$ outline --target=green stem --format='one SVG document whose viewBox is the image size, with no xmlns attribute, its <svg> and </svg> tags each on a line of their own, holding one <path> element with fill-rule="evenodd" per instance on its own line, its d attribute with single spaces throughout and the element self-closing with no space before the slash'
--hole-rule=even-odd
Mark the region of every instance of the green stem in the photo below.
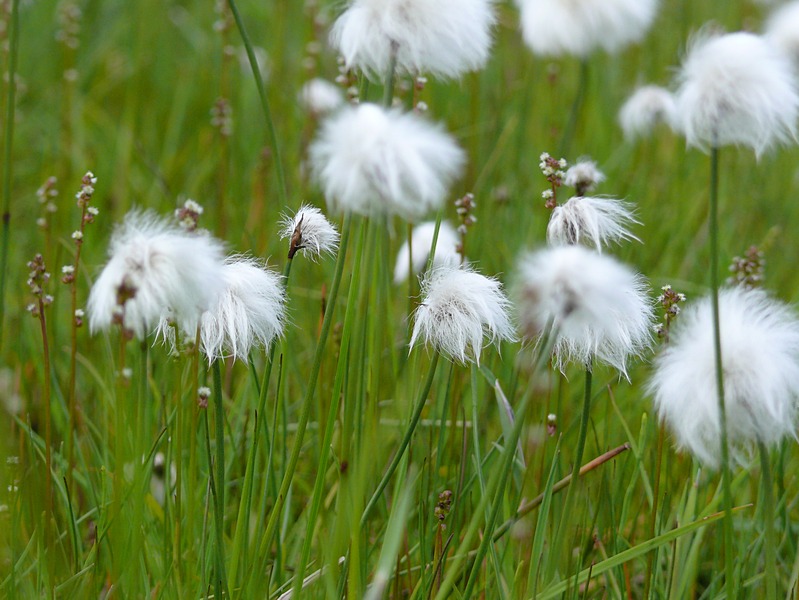
<svg viewBox="0 0 799 600">
<path fill-rule="evenodd" d="M 399 447 L 394 456 L 390 464 L 365 508 L 360 521 L 360 528 L 363 530 L 367 522 L 369 515 L 376 505 L 402 458 L 404 453 L 408 446 L 415 429 L 419 421 L 433 382 L 435 373 L 439 358 L 439 353 L 434 353 L 431 362 L 427 379 L 421 392 L 418 399 L 409 423 Z"/>
<path fill-rule="evenodd" d="M 4 145 L 3 199 L 2 222 L 2 239 L 0 243 L 0 348 L 4 339 L 3 332 L 3 327 L 5 316 L 5 286 L 8 256 L 11 218 L 10 209 L 12 161 L 11 159 L 15 118 L 15 108 L 16 74 L 18 55 L 19 27 L 19 0 L 13 0 L 12 4 L 9 37 L 9 58 Z"/>
<path fill-rule="evenodd" d="M 278 524 L 294 474 L 298 462 L 314 396 L 326 344 L 333 321 L 338 293 L 342 277 L 351 228 L 352 216 L 348 214 L 343 225 L 334 276 L 313 363 L 309 376 L 308 383 L 299 418 L 294 442 L 281 485 L 269 518 L 266 529 L 259 548 L 259 555 L 264 556 L 270 546 Z"/>
<path fill-rule="evenodd" d="M 287 188 L 276 131 L 274 125 L 270 106 L 256 56 L 236 4 L 234 0 L 227 0 L 244 45 L 253 74 L 258 92 L 268 131 L 269 140 L 274 158 L 275 167 L 278 181 L 278 189 L 283 206 L 289 205 Z"/>
<path fill-rule="evenodd" d="M 570 483 L 567 491 L 566 498 L 557 533 L 553 541 L 552 560 L 548 562 L 547 579 L 551 580 L 557 565 L 557 561 L 566 533 L 566 523 L 572 516 L 576 494 L 576 490 L 586 442 L 588 426 L 590 419 L 590 410 L 592 387 L 592 364 L 586 364 L 584 397 L 577 446 L 574 459 Z"/>
<path fill-rule="evenodd" d="M 216 359 L 213 363 L 213 376 L 214 390 L 213 394 L 215 406 L 215 455 L 216 478 L 215 487 L 216 491 L 215 498 L 215 518 L 216 538 L 215 551 L 217 566 L 215 589 L 219 597 L 230 597 L 227 587 L 225 570 L 224 547 L 224 514 L 225 480 L 224 431 L 224 413 L 221 378 L 220 361 Z"/>
<path fill-rule="evenodd" d="M 727 598 L 735 598 L 735 589 L 733 543 L 732 502 L 729 461 L 729 453 L 721 344 L 719 298 L 719 266 L 718 185 L 719 149 L 715 144 L 711 151 L 710 204 L 709 208 L 710 272 L 715 368 L 721 437 L 721 472 L 723 480 L 723 507 L 725 515 L 723 521 L 725 569 L 725 587 Z"/>
<path fill-rule="evenodd" d="M 569 151 L 578 119 L 584 100 L 587 86 L 589 73 L 588 59 L 581 59 L 578 87 L 573 103 L 571 107 L 566 127 L 564 129 L 558 149 L 558 157 L 564 157 Z"/>
<path fill-rule="evenodd" d="M 760 456 L 763 498 L 764 502 L 764 509 L 762 513 L 765 533 L 765 564 L 766 598 L 770 600 L 777 600 L 777 591 L 776 587 L 777 581 L 776 556 L 777 543 L 774 526 L 775 510 L 775 502 L 773 488 L 773 482 L 768 449 L 762 441 L 758 440 L 758 448 Z"/>
<path fill-rule="evenodd" d="M 390 108 L 393 101 L 393 97 L 397 59 L 397 52 L 398 50 L 396 42 L 391 41 L 391 50 L 389 63 L 386 74 L 383 100 L 383 104 L 386 108 Z"/>
</svg>

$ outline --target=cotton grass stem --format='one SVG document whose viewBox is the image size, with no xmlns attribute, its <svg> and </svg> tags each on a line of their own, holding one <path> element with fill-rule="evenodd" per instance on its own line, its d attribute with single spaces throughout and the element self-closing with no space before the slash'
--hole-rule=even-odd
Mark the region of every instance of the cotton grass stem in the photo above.
<svg viewBox="0 0 799 600">
<path fill-rule="evenodd" d="M 564 156 L 568 154 L 574 134 L 579 116 L 584 102 L 589 76 L 589 67 L 587 58 L 583 58 L 580 63 L 580 67 L 577 91 L 570 110 L 567 123 L 564 129 L 558 148 L 558 156 Z"/>
<path fill-rule="evenodd" d="M 286 207 L 289 203 L 288 194 L 278 141 L 270 106 L 256 56 L 236 4 L 235 0 L 227 0 L 244 45 L 254 78 L 258 92 L 262 110 L 266 121 L 270 145 L 273 153 L 275 168 L 278 181 L 278 187 L 281 203 Z"/>
<path fill-rule="evenodd" d="M 353 217 L 349 213 L 345 218 L 342 229 L 334 276 L 312 366 L 308 376 L 308 382 L 297 426 L 294 443 L 287 464 L 284 476 L 268 521 L 266 529 L 259 548 L 259 555 L 264 556 L 271 545 L 296 468 L 309 418 L 322 361 L 324 356 L 326 343 L 333 323 L 337 298 L 344 268 Z"/>
<path fill-rule="evenodd" d="M 557 532 L 553 541 L 552 560 L 548 562 L 549 568 L 547 575 L 548 580 L 552 578 L 557 564 L 557 558 L 560 554 L 563 542 L 566 537 L 566 523 L 573 515 L 573 511 L 581 465 L 585 447 L 590 416 L 590 409 L 592 390 L 592 366 L 589 362 L 586 366 L 585 377 L 584 396 L 577 444 L 570 481 L 563 510 Z"/>
<path fill-rule="evenodd" d="M 760 515 L 763 520 L 765 536 L 765 564 L 766 598 L 770 600 L 777 600 L 777 572 L 776 557 L 777 543 L 774 526 L 775 512 L 774 484 L 772 474 L 768 449 L 762 441 L 758 441 L 758 449 L 760 457 L 763 498 L 763 510 Z"/>
<path fill-rule="evenodd" d="M 710 194 L 709 211 L 710 261 L 711 296 L 716 384 L 717 388 L 721 445 L 721 472 L 723 483 L 723 507 L 725 515 L 723 522 L 725 569 L 725 589 L 728 598 L 734 598 L 735 589 L 733 543 L 732 500 L 729 461 L 729 452 L 721 345 L 719 303 L 719 257 L 718 190 L 719 148 L 715 144 L 711 150 Z"/>
<path fill-rule="evenodd" d="M 217 595 L 221 598 L 225 596 L 230 597 L 227 587 L 224 552 L 225 463 L 224 444 L 224 414 L 220 360 L 214 360 L 212 369 L 214 389 L 213 396 L 215 407 L 215 467 L 216 473 L 215 480 L 215 522 L 216 538 L 215 542 L 216 570 L 216 580 L 215 587 Z"/>
<path fill-rule="evenodd" d="M 5 286 L 8 258 L 11 214 L 10 210 L 12 163 L 11 157 L 14 131 L 15 111 L 16 74 L 18 55 L 19 33 L 19 0 L 12 0 L 9 39 L 9 51 L 4 144 L 3 173 L 2 239 L 0 243 L 0 349 L 4 340 L 5 300 Z"/>
<path fill-rule="evenodd" d="M 401 442 L 380 482 L 365 508 L 360 521 L 360 527 L 363 531 L 370 514 L 375 507 L 387 485 L 400 463 L 418 424 L 433 382 L 440 355 L 435 351 L 431 361 L 427 378 L 415 406 L 409 423 Z"/>
</svg>

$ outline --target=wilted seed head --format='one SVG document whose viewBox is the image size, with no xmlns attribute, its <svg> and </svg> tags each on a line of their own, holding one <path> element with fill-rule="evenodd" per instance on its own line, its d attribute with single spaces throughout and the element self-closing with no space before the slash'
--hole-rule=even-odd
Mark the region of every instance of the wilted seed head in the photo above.
<svg viewBox="0 0 799 600">
<path fill-rule="evenodd" d="M 760 287 L 763 282 L 765 267 L 765 253 L 757 246 L 752 245 L 748 248 L 743 257 L 737 256 L 733 258 L 732 263 L 729 268 L 731 274 L 727 281 L 727 285 L 739 285 L 745 288 L 753 288 Z"/>
<path fill-rule="evenodd" d="M 743 32 L 722 35 L 712 34 L 705 31 L 696 36 L 692 42 L 679 74 L 676 102 L 681 129 L 689 146 L 695 146 L 703 150 L 730 144 L 750 146 L 758 156 L 774 144 L 796 141 L 799 95 L 790 60 L 760 36 Z"/>
<path fill-rule="evenodd" d="M 223 269 L 224 288 L 211 308 L 202 314 L 200 329 L 201 349 L 210 362 L 229 356 L 246 361 L 253 346 L 268 347 L 274 339 L 282 334 L 285 318 L 285 294 L 281 276 L 266 269 L 254 259 L 236 256 L 227 259 Z"/>
<path fill-rule="evenodd" d="M 790 307 L 759 290 L 748 290 L 738 287 L 721 291 L 719 298 L 721 350 L 728 438 L 732 457 L 740 462 L 744 459 L 747 447 L 758 441 L 770 446 L 787 437 L 796 438 L 797 412 L 799 405 L 799 319 Z M 687 449 L 703 463 L 713 468 L 719 467 L 721 455 L 721 433 L 717 394 L 711 298 L 707 297 L 685 308 L 671 335 L 671 340 L 654 362 L 654 372 L 648 387 L 658 413 L 673 434 L 678 448 Z"/>
<path fill-rule="evenodd" d="M 438 77 L 458 77 L 464 73 L 482 68 L 488 57 L 491 44 L 491 31 L 495 18 L 492 0 L 353 0 L 335 23 L 331 32 L 331 44 L 343 55 L 347 69 L 359 68 L 369 76 L 385 77 L 393 56 L 397 73 L 416 75 L 425 72 Z"/>
<path fill-rule="evenodd" d="M 642 39 L 648 30 L 656 14 L 658 1 L 652 0 L 515 0 L 521 11 L 521 25 L 524 41 L 536 54 L 557 56 L 567 54 L 585 57 L 599 48 L 611 53 Z"/>
<path fill-rule="evenodd" d="M 422 302 L 415 312 L 415 321 L 410 343 L 411 349 L 419 339 L 445 356 L 465 363 L 473 360 L 478 363 L 485 336 L 489 344 L 515 340 L 508 312 L 510 304 L 498 281 L 475 272 L 467 267 L 459 268 L 444 266 L 432 270 L 422 283 Z"/>
<path fill-rule="evenodd" d="M 573 197 L 564 204 L 553 208 L 547 230 L 547 239 L 550 246 L 571 245 L 583 243 L 595 247 L 598 252 L 610 243 L 617 243 L 630 240 L 641 241 L 627 229 L 633 224 L 641 223 L 635 218 L 632 204 L 611 198 L 591 197 Z"/>
<path fill-rule="evenodd" d="M 413 263 L 412 268 L 415 275 L 424 269 L 429 257 L 435 228 L 435 222 L 425 222 L 414 227 L 411 237 L 411 249 L 406 239 L 398 252 L 394 272 L 394 282 L 398 284 L 407 279 L 411 268 L 410 261 L 412 257 Z M 461 258 L 457 250 L 459 242 L 456 232 L 448 222 L 442 221 L 440 226 L 433 263 L 434 267 L 443 266 L 450 266 L 454 267 L 460 264 Z"/>
<path fill-rule="evenodd" d="M 118 312 L 117 306 L 124 306 L 124 327 L 133 331 L 138 338 L 143 338 L 159 321 L 164 314 L 171 314 L 184 331 L 195 331 L 202 312 L 214 303 L 222 288 L 223 276 L 223 245 L 211 236 L 187 232 L 151 212 L 133 211 L 126 216 L 122 224 L 115 228 L 109 246 L 109 260 L 92 287 L 87 305 L 91 331 L 109 328 Z M 135 295 L 120 302 L 118 295 L 122 287 L 135 290 Z"/>
<path fill-rule="evenodd" d="M 576 196 L 584 196 L 593 191 L 597 185 L 604 181 L 606 177 L 598 168 L 595 162 L 591 160 L 582 159 L 567 169 L 564 180 L 565 185 L 575 188 Z"/>
<path fill-rule="evenodd" d="M 385 109 L 373 104 L 365 103 L 355 107 L 346 107 L 324 121 L 317 137 L 311 145 L 309 152 L 313 176 L 321 184 L 330 210 L 334 212 L 351 212 L 363 215 L 398 215 L 408 220 L 416 220 L 441 207 L 450 185 L 459 175 L 465 161 L 465 153 L 443 129 L 414 114 Z"/>
<path fill-rule="evenodd" d="M 557 334 L 553 349 L 556 366 L 562 370 L 566 363 L 574 361 L 588 366 L 596 359 L 609 364 L 626 376 L 626 365 L 629 357 L 642 354 L 651 344 L 651 330 L 653 319 L 653 306 L 647 295 L 648 287 L 643 277 L 616 260 L 578 246 L 563 246 L 527 254 L 522 258 L 517 279 L 516 292 L 520 325 L 525 336 L 532 338 L 539 336 L 551 322 Z"/>
<path fill-rule="evenodd" d="M 281 230 L 280 239 L 290 239 L 290 244 L 287 258 L 292 259 L 299 250 L 313 261 L 323 254 L 334 254 L 338 248 L 339 235 L 336 229 L 328 220 L 319 208 L 308 205 L 302 205 L 293 216 L 283 215 L 280 222 Z"/>
<path fill-rule="evenodd" d="M 206 387 L 199 387 L 198 390 L 198 407 L 205 410 L 208 406 L 208 401 L 211 396 L 211 392 L 210 388 Z"/>
<path fill-rule="evenodd" d="M 673 129 L 678 126 L 677 110 L 674 96 L 669 90 L 655 85 L 648 85 L 639 88 L 627 99 L 620 109 L 618 117 L 624 136 L 627 140 L 648 135 L 656 125 L 663 123 Z"/>
</svg>

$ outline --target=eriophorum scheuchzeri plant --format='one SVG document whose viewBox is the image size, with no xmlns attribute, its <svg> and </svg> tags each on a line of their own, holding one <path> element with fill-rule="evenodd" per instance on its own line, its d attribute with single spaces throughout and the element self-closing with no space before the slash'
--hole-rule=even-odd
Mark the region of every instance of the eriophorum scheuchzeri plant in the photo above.
<svg viewBox="0 0 799 600">
<path fill-rule="evenodd" d="M 746 465 L 752 448 L 757 448 L 761 464 L 765 566 L 767 597 L 776 598 L 778 576 L 776 554 L 774 484 L 768 450 L 787 438 L 796 439 L 797 415 L 799 408 L 799 321 L 793 309 L 759 289 L 738 286 L 721 290 L 717 301 L 723 318 L 720 322 L 722 369 L 726 411 L 720 412 L 714 348 L 715 344 L 713 297 L 704 297 L 684 310 L 669 337 L 669 343 L 656 358 L 649 386 L 659 416 L 672 433 L 677 447 L 690 452 L 704 465 L 716 470 L 723 465 L 722 443 L 726 445 L 728 455 L 738 464 Z"/>
<path fill-rule="evenodd" d="M 516 276 L 515 293 L 519 324 L 524 337 L 530 341 L 551 338 L 553 365 L 563 370 L 568 363 L 577 363 L 585 368 L 585 386 L 580 428 L 572 470 L 572 478 L 566 500 L 564 515 L 568 515 L 575 499 L 574 492 L 582 462 L 588 428 L 592 393 L 593 365 L 597 362 L 607 363 L 626 377 L 628 361 L 645 353 L 650 346 L 654 312 L 647 282 L 641 275 L 614 259 L 578 245 L 563 245 L 526 254 L 521 259 Z M 558 531 L 553 542 L 556 555 L 566 531 Z M 549 579 L 554 573 L 547 573 Z"/>
<path fill-rule="evenodd" d="M 676 105 L 679 129 L 684 135 L 688 145 L 711 153 L 709 217 L 708 222 L 710 237 L 710 280 L 717 397 L 720 416 L 720 466 L 723 482 L 725 515 L 725 573 L 727 594 L 731 595 L 736 587 L 733 560 L 732 504 L 725 411 L 723 342 L 720 323 L 727 317 L 721 314 L 719 299 L 718 180 L 720 146 L 739 145 L 751 148 L 758 158 L 773 145 L 795 141 L 799 114 L 799 93 L 790 60 L 766 40 L 753 34 L 744 32 L 721 34 L 706 30 L 694 36 L 677 77 Z"/>
</svg>

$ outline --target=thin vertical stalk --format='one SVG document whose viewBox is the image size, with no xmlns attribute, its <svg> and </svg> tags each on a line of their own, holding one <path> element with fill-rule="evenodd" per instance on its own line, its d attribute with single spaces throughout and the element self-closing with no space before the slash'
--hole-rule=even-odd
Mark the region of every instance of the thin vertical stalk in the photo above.
<svg viewBox="0 0 799 600">
<path fill-rule="evenodd" d="M 267 524 L 266 530 L 260 544 L 259 555 L 264 556 L 272 542 L 297 464 L 309 418 L 319 374 L 327 340 L 332 326 L 338 293 L 343 273 L 352 222 L 352 215 L 348 214 L 343 225 L 334 276 L 321 330 L 310 373 L 308 383 L 299 418 L 294 442 L 281 485 Z"/>
<path fill-rule="evenodd" d="M 433 354 L 427 378 L 415 406 L 409 423 L 399 447 L 395 453 L 393 458 L 370 500 L 365 508 L 360 521 L 360 528 L 363 529 L 367 523 L 369 515 L 376 505 L 389 481 L 393 475 L 401 460 L 410 442 L 412 436 L 419 421 L 423 409 L 432 386 L 439 358 L 439 352 Z"/>
<path fill-rule="evenodd" d="M 587 87 L 589 73 L 588 58 L 581 59 L 578 84 L 578 88 L 570 110 L 568 120 L 563 132 L 558 148 L 558 157 L 564 157 L 569 151 L 574 134 L 581 109 L 583 105 Z"/>
<path fill-rule="evenodd" d="M 721 437 L 721 470 L 723 486 L 723 507 L 725 515 L 723 521 L 725 573 L 725 589 L 728 598 L 734 598 L 735 589 L 733 543 L 732 498 L 729 463 L 729 453 L 722 357 L 720 328 L 719 299 L 719 261 L 718 191 L 719 149 L 715 144 L 711 151 L 709 219 L 710 254 L 710 273 L 713 331 L 715 369 Z"/>
<path fill-rule="evenodd" d="M 13 0 L 12 5 L 9 38 L 10 45 L 7 90 L 3 166 L 4 164 L 3 180 L 2 238 L 0 242 L 0 348 L 4 339 L 5 299 L 5 286 L 8 256 L 11 217 L 10 210 L 12 162 L 11 157 L 12 151 L 15 117 L 16 72 L 18 57 L 19 31 L 19 0 Z"/>
<path fill-rule="evenodd" d="M 216 470 L 215 518 L 216 539 L 215 552 L 217 567 L 215 587 L 218 598 L 230 597 L 227 587 L 225 568 L 224 547 L 224 519 L 225 477 L 224 432 L 224 412 L 222 390 L 220 360 L 213 360 L 213 378 L 214 388 L 213 397 L 215 405 L 215 466 Z"/>
<path fill-rule="evenodd" d="M 567 537 L 565 529 L 567 521 L 572 515 L 578 482 L 585 446 L 590 415 L 590 409 L 592 389 L 592 366 L 589 362 L 586 366 L 584 395 L 578 439 L 572 470 L 571 477 L 557 533 L 553 541 L 553 548 L 546 574 L 548 580 L 552 579 L 555 571 L 563 540 Z"/>
<path fill-rule="evenodd" d="M 758 439 L 758 447 L 760 458 L 764 509 L 761 515 L 764 523 L 765 539 L 765 564 L 766 598 L 770 600 L 777 600 L 777 580 L 776 557 L 777 543 L 774 526 L 775 512 L 774 486 L 768 449 L 762 441 Z"/>
<path fill-rule="evenodd" d="M 268 99 L 263 80 L 254 50 L 237 7 L 235 0 L 227 0 L 244 45 L 255 81 L 267 127 L 269 140 L 274 159 L 275 168 L 278 181 L 278 191 L 283 205 L 289 205 L 287 188 L 277 136 Z"/>
<path fill-rule="evenodd" d="M 387 108 L 391 107 L 393 99 L 398 48 L 396 42 L 392 41 L 389 64 L 387 70 L 384 90 L 383 105 Z"/>
<path fill-rule="evenodd" d="M 50 593 L 55 590 L 55 574 L 53 570 L 55 563 L 54 559 L 55 545 L 52 535 L 51 521 L 54 517 L 53 493 L 52 488 L 52 458 L 51 403 L 51 373 L 50 352 L 46 326 L 45 307 L 42 294 L 39 294 L 38 301 L 39 318 L 43 345 L 44 389 L 43 401 L 45 417 L 45 462 L 46 466 L 45 481 L 45 502 L 46 508 L 44 528 L 45 536 L 45 545 L 48 557 L 47 562 L 50 572 Z"/>
</svg>

